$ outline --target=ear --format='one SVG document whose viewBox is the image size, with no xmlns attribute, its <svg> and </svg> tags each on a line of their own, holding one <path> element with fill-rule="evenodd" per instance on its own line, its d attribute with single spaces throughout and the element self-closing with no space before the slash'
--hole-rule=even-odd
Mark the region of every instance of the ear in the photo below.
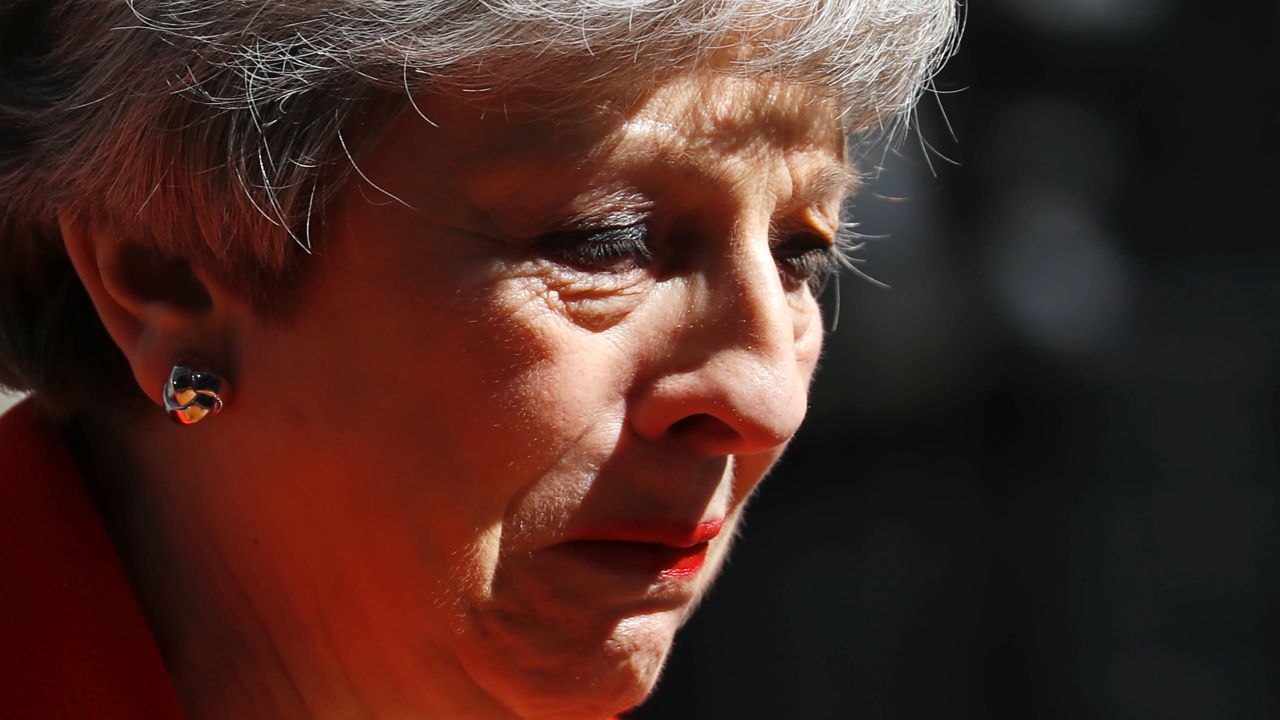
<svg viewBox="0 0 1280 720">
<path fill-rule="evenodd" d="M 59 223 L 68 255 L 106 329 L 131 366 L 137 384 L 147 397 L 159 404 L 162 389 L 174 364 L 203 365 L 197 369 L 225 376 L 233 372 L 228 312 L 231 305 L 227 293 L 212 283 L 186 258 L 165 253 L 153 247 L 123 236 L 114 225 L 83 214 L 72 215 L 60 214 Z"/>
</svg>

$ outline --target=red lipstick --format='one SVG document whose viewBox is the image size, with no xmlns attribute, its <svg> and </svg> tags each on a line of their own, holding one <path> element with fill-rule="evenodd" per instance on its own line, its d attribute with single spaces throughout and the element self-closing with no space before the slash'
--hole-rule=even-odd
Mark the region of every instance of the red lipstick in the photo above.
<svg viewBox="0 0 1280 720">
<path fill-rule="evenodd" d="M 705 561 L 709 543 L 720 531 L 723 525 L 722 519 L 698 523 L 694 527 L 652 523 L 596 528 L 580 534 L 578 539 L 563 543 L 559 547 L 570 554 L 607 571 L 629 574 L 640 574 L 669 579 L 695 576 L 700 571 Z"/>
<path fill-rule="evenodd" d="M 707 545 L 703 543 L 684 548 L 680 548 L 650 543 L 619 541 L 574 541 L 560 546 L 579 558 L 608 571 L 630 574 L 640 574 L 668 578 L 684 577 L 696 574 L 701 568 L 705 560 Z"/>
</svg>

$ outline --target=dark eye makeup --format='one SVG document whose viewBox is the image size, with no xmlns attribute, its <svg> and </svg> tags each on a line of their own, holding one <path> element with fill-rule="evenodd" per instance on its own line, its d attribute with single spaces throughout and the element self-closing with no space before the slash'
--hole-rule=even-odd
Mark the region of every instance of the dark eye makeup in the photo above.
<svg viewBox="0 0 1280 720">
<path fill-rule="evenodd" d="M 550 233 L 540 238 L 538 245 L 542 252 L 554 259 L 580 269 L 596 272 L 619 272 L 648 265 L 653 259 L 649 246 L 649 229 L 644 223 L 624 226 L 582 231 L 573 230 Z"/>
<path fill-rule="evenodd" d="M 556 231 L 543 236 L 536 242 L 540 252 L 558 262 L 587 272 L 616 273 L 648 267 L 654 262 L 648 225 L 642 223 L 589 230 Z M 838 268 L 838 252 L 827 239 L 815 233 L 798 232 L 785 236 L 781 242 L 775 245 L 772 252 L 783 284 L 788 290 L 795 290 L 806 284 L 817 294 L 824 283 Z"/>
<path fill-rule="evenodd" d="M 838 249 L 821 236 L 811 233 L 795 233 L 788 236 L 774 248 L 773 253 L 784 286 L 790 289 L 797 289 L 802 285 L 808 284 L 814 294 L 819 293 L 827 280 L 838 270 L 839 262 Z"/>
</svg>

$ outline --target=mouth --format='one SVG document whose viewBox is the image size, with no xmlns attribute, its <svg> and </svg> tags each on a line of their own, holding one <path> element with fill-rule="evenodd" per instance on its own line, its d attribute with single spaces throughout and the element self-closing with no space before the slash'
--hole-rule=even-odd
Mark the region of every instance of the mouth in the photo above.
<svg viewBox="0 0 1280 720">
<path fill-rule="evenodd" d="M 724 522 L 718 520 L 700 523 L 691 530 L 669 529 L 659 530 L 652 527 L 600 530 L 590 533 L 588 537 L 561 543 L 557 549 L 606 572 L 632 575 L 641 575 L 659 579 L 669 580 L 695 577 L 705 563 L 710 542 L 719 532 Z"/>
<path fill-rule="evenodd" d="M 694 576 L 702 569 L 709 544 L 704 542 L 687 547 L 679 547 L 643 542 L 600 540 L 584 540 L 565 543 L 560 546 L 563 551 L 591 564 L 611 572 L 648 575 L 663 579 L 674 579 Z"/>
</svg>

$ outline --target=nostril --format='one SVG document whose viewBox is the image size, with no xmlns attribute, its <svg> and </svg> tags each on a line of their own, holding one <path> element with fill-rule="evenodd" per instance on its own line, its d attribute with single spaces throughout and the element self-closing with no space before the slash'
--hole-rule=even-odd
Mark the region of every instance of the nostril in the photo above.
<svg viewBox="0 0 1280 720">
<path fill-rule="evenodd" d="M 732 442 L 739 439 L 739 433 L 723 421 L 713 415 L 705 413 L 698 413 L 682 418 L 671 425 L 667 431 L 672 437 L 694 439 L 704 442 L 721 443 Z"/>
</svg>

